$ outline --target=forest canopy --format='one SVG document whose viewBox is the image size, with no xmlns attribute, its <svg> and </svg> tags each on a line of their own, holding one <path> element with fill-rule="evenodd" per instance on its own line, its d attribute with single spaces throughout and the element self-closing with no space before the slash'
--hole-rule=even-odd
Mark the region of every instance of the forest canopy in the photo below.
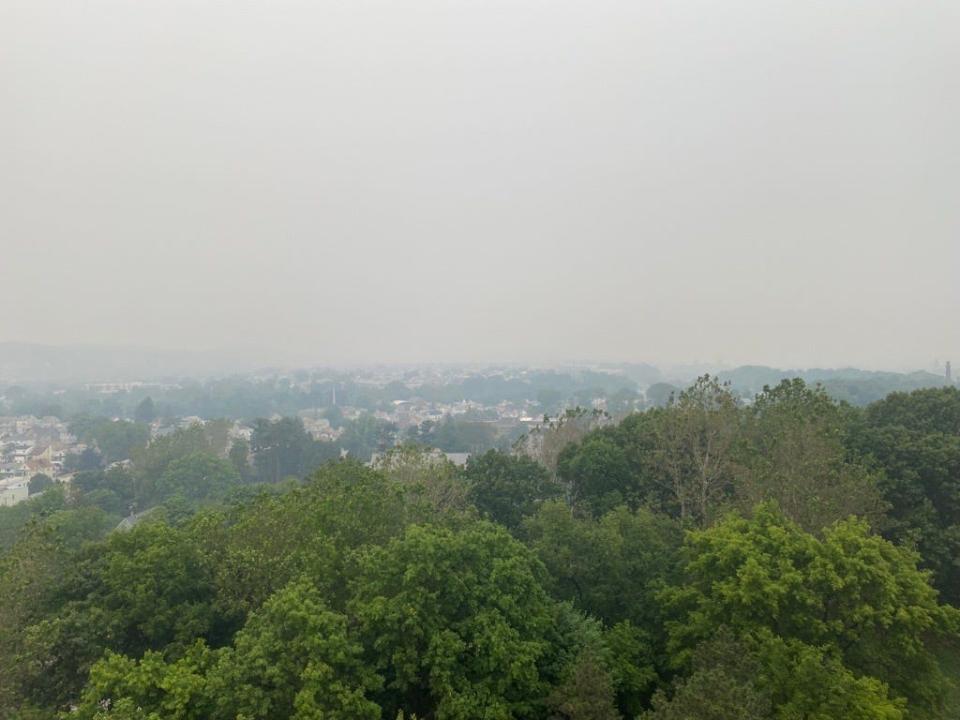
<svg viewBox="0 0 960 720">
<path fill-rule="evenodd" d="M 198 425 L 147 441 L 138 422 L 106 430 L 93 421 L 77 431 L 108 434 L 102 449 L 130 461 L 78 472 L 70 485 L 45 485 L 35 498 L 0 513 L 0 716 L 25 719 L 77 718 L 83 720 L 397 718 L 611 719 L 934 720 L 959 716 L 960 623 L 960 391 L 950 387 L 898 393 L 860 409 L 796 378 L 763 388 L 748 404 L 716 377 L 704 376 L 663 403 L 613 423 L 571 412 L 510 449 L 475 454 L 460 468 L 424 444 L 403 444 L 368 465 L 314 441 L 294 420 L 258 423 L 251 442 L 231 438 L 216 424 Z"/>
</svg>

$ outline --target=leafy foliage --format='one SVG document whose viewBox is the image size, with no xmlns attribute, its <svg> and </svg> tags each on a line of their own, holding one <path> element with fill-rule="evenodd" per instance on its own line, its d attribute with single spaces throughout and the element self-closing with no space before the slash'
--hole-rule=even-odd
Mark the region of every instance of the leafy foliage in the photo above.
<svg viewBox="0 0 960 720">
<path fill-rule="evenodd" d="M 100 418 L 78 418 L 71 423 L 71 430 L 82 441 L 96 446 L 106 463 L 111 463 L 131 458 L 134 452 L 146 446 L 149 440 L 149 428 L 143 424 L 119 420 L 114 421 Z"/>
<path fill-rule="evenodd" d="M 741 508 L 747 510 L 761 502 L 774 500 L 787 516 L 807 530 L 815 532 L 837 520 L 856 515 L 878 524 L 886 508 L 875 474 L 863 465 L 850 458 L 845 445 L 848 421 L 843 408 L 832 401 L 822 388 L 809 388 L 801 380 L 784 381 L 775 388 L 765 388 L 752 405 L 746 419 L 745 442 L 740 454 L 736 492 Z"/>
<path fill-rule="evenodd" d="M 484 523 L 457 532 L 436 528 L 413 526 L 385 547 L 371 549 L 359 556 L 358 575 L 352 584 L 351 612 L 357 616 L 371 664 L 383 677 L 392 697 L 384 696 L 381 703 L 389 717 L 404 709 L 420 716 L 447 719 L 475 717 L 476 708 L 484 708 L 490 717 L 516 717 L 532 713 L 549 686 L 540 671 L 551 649 L 545 637 L 551 622 L 550 602 L 541 585 L 543 570 L 534 557 L 504 530 Z"/>
<path fill-rule="evenodd" d="M 254 453 L 256 474 L 261 481 L 274 483 L 291 477 L 302 478 L 325 462 L 339 456 L 339 452 L 332 446 L 314 440 L 305 430 L 302 421 L 297 418 L 283 418 L 274 422 L 261 419 L 255 422 L 250 446 Z"/>
<path fill-rule="evenodd" d="M 493 449 L 483 454 L 469 458 L 464 474 L 469 490 L 470 499 L 483 516 L 512 530 L 519 526 L 523 518 L 532 515 L 542 502 L 558 497 L 561 493 L 561 487 L 552 481 L 544 467 L 526 456 L 513 456 Z"/>
<path fill-rule="evenodd" d="M 935 659 L 925 647 L 925 637 L 957 628 L 958 610 L 937 604 L 936 590 L 931 588 L 924 573 L 916 569 L 917 555 L 869 533 L 866 523 L 855 520 L 840 522 L 825 530 L 822 540 L 805 532 L 771 507 L 759 507 L 750 520 L 732 516 L 712 528 L 688 534 L 685 550 L 688 556 L 683 583 L 664 590 L 661 596 L 676 618 L 667 623 L 675 662 L 683 664 L 695 645 L 710 638 L 718 627 L 725 626 L 736 632 L 786 643 L 782 649 L 802 660 L 810 653 L 824 653 L 856 674 L 876 678 L 915 702 L 935 706 L 943 685 Z"/>
</svg>

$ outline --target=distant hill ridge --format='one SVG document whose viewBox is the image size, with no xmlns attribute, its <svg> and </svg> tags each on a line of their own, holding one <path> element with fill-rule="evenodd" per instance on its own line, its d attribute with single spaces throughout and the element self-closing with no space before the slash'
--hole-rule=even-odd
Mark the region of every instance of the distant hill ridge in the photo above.
<svg viewBox="0 0 960 720">
<path fill-rule="evenodd" d="M 929 387 L 937 387 L 947 384 L 945 377 L 926 371 L 915 371 L 907 373 L 864 370 L 850 367 L 833 369 L 826 368 L 794 369 L 786 370 L 764 366 L 742 366 L 731 370 L 722 371 L 717 374 L 721 380 L 730 382 L 734 390 L 743 395 L 751 395 L 761 392 L 765 385 L 774 386 L 784 379 L 799 378 L 810 384 L 820 383 L 833 398 L 862 406 L 880 399 L 892 392 L 906 392 Z"/>
</svg>

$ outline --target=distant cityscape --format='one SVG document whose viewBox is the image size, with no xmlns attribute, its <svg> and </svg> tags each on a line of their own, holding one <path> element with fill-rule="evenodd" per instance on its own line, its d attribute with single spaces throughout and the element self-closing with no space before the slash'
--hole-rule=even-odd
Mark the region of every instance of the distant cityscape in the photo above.
<svg viewBox="0 0 960 720">
<path fill-rule="evenodd" d="M 130 458 L 109 456 L 94 439 L 77 437 L 77 422 L 88 419 L 142 425 L 148 443 L 184 428 L 216 421 L 226 425 L 228 441 L 223 450 L 225 455 L 238 439 L 250 444 L 255 421 L 295 417 L 312 439 L 369 464 L 391 446 L 410 441 L 434 447 L 459 465 L 471 454 L 493 448 L 507 449 L 536 427 L 570 408 L 580 408 L 615 419 L 635 411 L 665 404 L 695 377 L 689 373 L 675 377 L 650 365 L 633 365 L 543 368 L 525 367 L 388 366 L 360 369 L 306 369 L 287 372 L 259 372 L 214 379 L 125 380 L 61 383 L 0 381 L 0 506 L 14 505 L 31 497 L 31 480 L 38 476 L 69 484 L 85 451 L 95 452 L 109 466 L 123 466 Z M 861 406 L 892 393 L 953 383 L 951 363 L 945 362 L 943 376 L 928 372 L 890 373 L 851 369 L 790 371 L 751 365 L 717 373 L 746 404 L 765 386 L 794 375 L 824 386 L 835 399 Z"/>
</svg>

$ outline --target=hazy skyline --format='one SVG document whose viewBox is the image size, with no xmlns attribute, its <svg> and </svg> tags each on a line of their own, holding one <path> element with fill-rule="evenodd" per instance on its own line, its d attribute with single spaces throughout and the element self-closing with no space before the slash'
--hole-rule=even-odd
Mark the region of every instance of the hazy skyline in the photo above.
<svg viewBox="0 0 960 720">
<path fill-rule="evenodd" d="M 275 361 L 312 363 L 435 361 L 611 361 L 761 363 L 782 366 L 932 367 L 934 360 L 960 362 L 960 45 L 956 2 L 547 2 L 479 0 L 396 2 L 137 2 L 0 0 L 0 342 L 113 344 L 186 349 L 253 348 Z"/>
</svg>

